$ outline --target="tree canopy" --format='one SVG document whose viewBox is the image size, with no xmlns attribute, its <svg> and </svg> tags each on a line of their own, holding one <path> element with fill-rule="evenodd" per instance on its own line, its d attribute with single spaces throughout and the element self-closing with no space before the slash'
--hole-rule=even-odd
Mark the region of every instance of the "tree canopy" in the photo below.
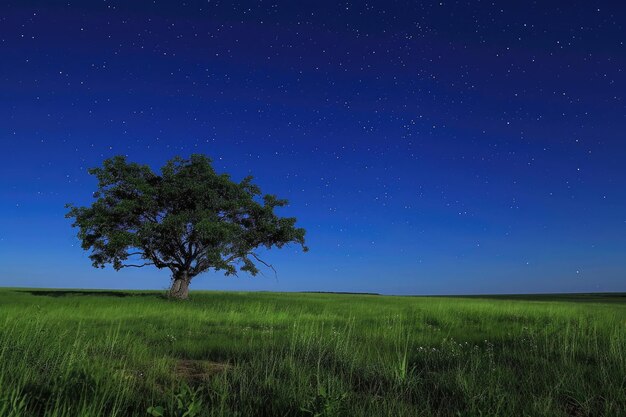
<svg viewBox="0 0 626 417">
<path fill-rule="evenodd" d="M 150 265 L 160 269 L 167 268 L 172 272 L 171 297 L 187 298 L 189 284 L 192 278 L 210 269 L 223 270 L 226 275 L 235 275 L 241 270 L 256 276 L 260 264 L 270 267 L 255 251 L 259 248 L 280 248 L 290 243 L 297 243 L 306 252 L 305 229 L 295 227 L 296 218 L 276 216 L 275 209 L 287 205 L 287 201 L 270 194 L 262 195 L 260 188 L 252 182 L 250 175 L 237 183 L 226 174 L 218 174 L 213 168 L 210 159 L 203 155 L 195 154 L 188 159 L 174 157 L 162 167 L 160 175 L 153 172 L 149 166 L 128 162 L 124 156 L 118 156 L 105 160 L 102 166 L 88 170 L 98 181 L 98 188 L 94 195 L 95 200 L 89 207 L 77 207 L 69 203 L 66 217 L 74 219 L 72 226 L 77 227 L 83 249 L 91 251 L 89 256 L 95 268 L 111 264 L 116 270 L 133 267 L 138 268 Z"/>
</svg>

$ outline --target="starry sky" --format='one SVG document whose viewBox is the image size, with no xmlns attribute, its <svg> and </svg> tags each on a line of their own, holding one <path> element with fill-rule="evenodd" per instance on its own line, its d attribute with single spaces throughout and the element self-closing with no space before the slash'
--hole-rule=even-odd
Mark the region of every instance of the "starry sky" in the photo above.
<svg viewBox="0 0 626 417">
<path fill-rule="evenodd" d="M 308 254 L 289 248 L 265 254 L 279 275 L 231 278 L 209 272 L 192 281 L 192 289 L 376 292 L 390 294 L 439 294 L 626 291 L 626 3 L 591 1 L 352 1 L 54 1 L 6 0 L 0 6 L 0 245 L 0 286 L 99 288 L 165 288 L 170 284 L 167 271 L 93 269 L 65 215 L 64 203 L 89 204 L 97 182 L 85 171 L 117 153 L 157 169 L 172 156 L 205 153 L 213 159 L 216 169 L 240 179 L 251 172 L 262 189 L 291 201 L 279 214 L 298 217 L 298 225 L 307 229 Z"/>
</svg>

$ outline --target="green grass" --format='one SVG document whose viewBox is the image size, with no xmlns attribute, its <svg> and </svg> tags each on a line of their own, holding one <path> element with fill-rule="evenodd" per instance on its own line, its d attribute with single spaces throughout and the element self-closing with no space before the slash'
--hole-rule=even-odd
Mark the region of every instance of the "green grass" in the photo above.
<svg viewBox="0 0 626 417">
<path fill-rule="evenodd" d="M 623 295 L 449 298 L 441 297 L 396 297 L 326 294 L 194 292 L 190 302 L 170 302 L 155 292 L 82 292 L 0 289 L 0 416 L 145 416 L 162 414 L 166 416 L 492 416 L 626 416 L 626 304 Z"/>
</svg>

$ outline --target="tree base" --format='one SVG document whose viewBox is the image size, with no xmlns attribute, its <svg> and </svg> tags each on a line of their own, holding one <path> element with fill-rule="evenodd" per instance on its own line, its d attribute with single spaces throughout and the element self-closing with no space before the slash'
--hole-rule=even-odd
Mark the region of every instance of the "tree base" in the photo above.
<svg viewBox="0 0 626 417">
<path fill-rule="evenodd" d="M 170 289 L 168 294 L 169 298 L 180 300 L 184 300 L 188 299 L 189 293 L 189 282 L 190 281 L 178 278 L 173 280 L 172 285 Z"/>
</svg>

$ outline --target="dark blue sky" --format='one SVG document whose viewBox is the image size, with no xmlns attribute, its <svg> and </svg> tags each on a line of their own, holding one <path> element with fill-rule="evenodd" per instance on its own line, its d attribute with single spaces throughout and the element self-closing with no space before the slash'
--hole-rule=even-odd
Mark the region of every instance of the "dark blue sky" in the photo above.
<svg viewBox="0 0 626 417">
<path fill-rule="evenodd" d="M 89 204 L 96 182 L 85 171 L 117 153 L 157 168 L 174 155 L 205 153 L 214 159 L 216 168 L 238 179 L 252 172 L 262 189 L 291 200 L 282 214 L 296 216 L 308 232 L 309 254 L 286 248 L 266 255 L 279 271 L 279 276 L 227 278 L 211 273 L 195 278 L 192 289 L 365 291 L 402 294 L 603 291 L 626 291 L 626 6 L 616 1 L 509 2 L 493 1 L 419 3 L 410 1 L 336 2 L 263 1 L 245 2 L 207 1 L 19 1 L 4 1 L 0 6 L 0 133 L 3 160 L 0 166 L 0 285 L 21 286 L 120 288 L 165 288 L 170 284 L 165 270 L 93 270 L 65 216 L 64 203 Z"/>
</svg>

